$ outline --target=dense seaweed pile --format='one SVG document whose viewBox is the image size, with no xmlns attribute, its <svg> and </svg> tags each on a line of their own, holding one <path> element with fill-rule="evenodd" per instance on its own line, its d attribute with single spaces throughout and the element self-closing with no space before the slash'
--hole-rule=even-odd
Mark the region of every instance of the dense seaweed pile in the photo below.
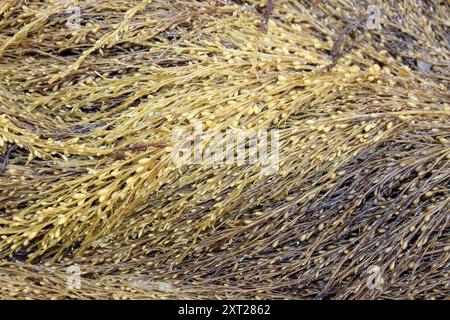
<svg viewBox="0 0 450 320">
<path fill-rule="evenodd" d="M 448 1 L 381 1 L 381 29 L 366 29 L 368 3 L 358 0 L 312 1 L 291 0 L 267 1 L 119 0 L 71 1 L 1 0 L 0 13 L 0 298 L 369 298 L 449 298 L 450 171 L 449 32 L 450 11 Z M 221 132 L 234 128 L 278 130 L 280 138 L 279 171 L 272 175 L 260 175 L 261 166 L 230 164 L 208 165 L 203 163 L 180 166 L 172 162 L 173 132 L 178 128 L 192 129 L 194 120 Z M 69 289 L 66 284 L 66 267 L 80 264 L 82 276 L 82 290 Z M 370 290 L 367 286 L 368 270 L 376 266 L 382 275 L 381 289 Z M 70 5 L 80 8 L 81 27 L 69 28 L 67 9 Z"/>
</svg>

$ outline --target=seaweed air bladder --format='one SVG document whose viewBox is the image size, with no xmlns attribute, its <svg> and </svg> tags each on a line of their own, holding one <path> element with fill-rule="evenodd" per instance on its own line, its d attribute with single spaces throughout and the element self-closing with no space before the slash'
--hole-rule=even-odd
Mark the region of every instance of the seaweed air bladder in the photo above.
<svg viewBox="0 0 450 320">
<path fill-rule="evenodd" d="M 449 298 L 450 196 L 449 4 L 445 1 L 386 0 L 370 5 L 358 0 L 321 1 L 291 0 L 263 1 L 127 0 L 65 1 L 2 0 L 0 4 L 0 288 L 0 299 L 433 299 Z M 231 131 L 238 137 L 244 133 L 265 133 L 266 140 L 244 138 L 240 148 L 226 149 L 224 141 Z M 177 150 L 190 154 L 194 145 L 199 161 L 173 161 Z M 271 161 L 248 161 L 265 149 Z M 203 161 L 210 151 L 219 161 Z M 227 156 L 238 156 L 241 161 L 226 161 Z"/>
</svg>

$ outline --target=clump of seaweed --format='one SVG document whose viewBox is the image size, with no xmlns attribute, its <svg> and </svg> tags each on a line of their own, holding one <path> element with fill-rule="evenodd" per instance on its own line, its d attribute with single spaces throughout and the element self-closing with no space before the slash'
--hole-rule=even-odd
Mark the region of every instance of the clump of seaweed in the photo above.
<svg viewBox="0 0 450 320">
<path fill-rule="evenodd" d="M 221 298 L 325 299 L 370 298 L 448 298 L 450 241 L 450 110 L 448 88 L 449 46 L 448 37 L 449 5 L 442 1 L 381 1 L 381 29 L 364 29 L 366 7 L 357 0 L 327 1 L 210 1 L 176 0 L 25 1 L 5 0 L 0 5 L 0 257 L 0 298 L 63 299 Z M 221 133 L 233 129 L 279 130 L 279 172 L 264 177 L 259 166 L 251 165 L 198 163 L 180 166 L 173 162 L 174 132 L 180 128 L 191 129 L 196 121 Z M 82 290 L 67 288 L 66 269 L 73 265 L 81 266 Z M 382 282 L 377 290 L 367 289 L 367 275 L 374 265 L 380 272 Z M 68 25 L 68 6 L 78 6 L 80 25 Z"/>
</svg>

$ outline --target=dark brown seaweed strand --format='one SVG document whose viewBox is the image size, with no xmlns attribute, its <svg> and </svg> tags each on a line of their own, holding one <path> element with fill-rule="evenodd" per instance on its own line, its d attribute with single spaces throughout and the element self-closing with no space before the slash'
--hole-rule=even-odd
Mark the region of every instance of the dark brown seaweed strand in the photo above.
<svg viewBox="0 0 450 320">
<path fill-rule="evenodd" d="M 2 175 L 6 170 L 7 166 L 9 162 L 11 153 L 17 149 L 17 147 L 18 146 L 14 145 L 8 148 L 6 153 L 4 156 L 3 162 L 2 163 L 0 167 L 0 175 Z"/>
<path fill-rule="evenodd" d="M 261 24 L 260 22 L 259 27 L 263 32 L 267 32 L 268 24 L 269 20 L 272 15 L 273 10 L 275 5 L 276 0 L 267 0 L 265 7 L 263 11 L 263 14 Z"/>
<path fill-rule="evenodd" d="M 338 37 L 335 41 L 334 43 L 331 51 L 332 61 L 330 64 L 325 67 L 325 70 L 330 71 L 335 67 L 342 54 L 342 52 L 341 48 L 343 45 L 346 36 L 350 34 L 350 33 L 358 28 L 363 22 L 367 20 L 367 16 L 363 17 L 357 21 L 352 22 L 347 25 L 340 33 Z"/>
</svg>

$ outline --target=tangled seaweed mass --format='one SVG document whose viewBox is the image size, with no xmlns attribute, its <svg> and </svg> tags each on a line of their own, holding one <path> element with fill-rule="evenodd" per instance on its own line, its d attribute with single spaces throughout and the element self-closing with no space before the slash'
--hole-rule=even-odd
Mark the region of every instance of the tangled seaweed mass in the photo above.
<svg viewBox="0 0 450 320">
<path fill-rule="evenodd" d="M 315 1 L 299 0 L 258 1 L 129 0 L 62 1 L 1 0 L 0 9 L 0 299 L 124 299 L 163 298 L 330 299 L 445 299 L 449 297 L 450 202 L 449 1 L 379 0 L 381 28 L 367 28 L 369 2 L 356 0 Z M 279 168 L 274 174 L 260 175 L 261 165 L 229 163 L 173 163 L 174 131 L 180 128 L 191 130 L 197 120 L 205 130 L 277 130 L 279 137 Z M 66 268 L 77 264 L 81 273 L 81 291 L 66 286 Z M 367 282 L 375 270 L 380 275 L 375 290 Z"/>
</svg>

